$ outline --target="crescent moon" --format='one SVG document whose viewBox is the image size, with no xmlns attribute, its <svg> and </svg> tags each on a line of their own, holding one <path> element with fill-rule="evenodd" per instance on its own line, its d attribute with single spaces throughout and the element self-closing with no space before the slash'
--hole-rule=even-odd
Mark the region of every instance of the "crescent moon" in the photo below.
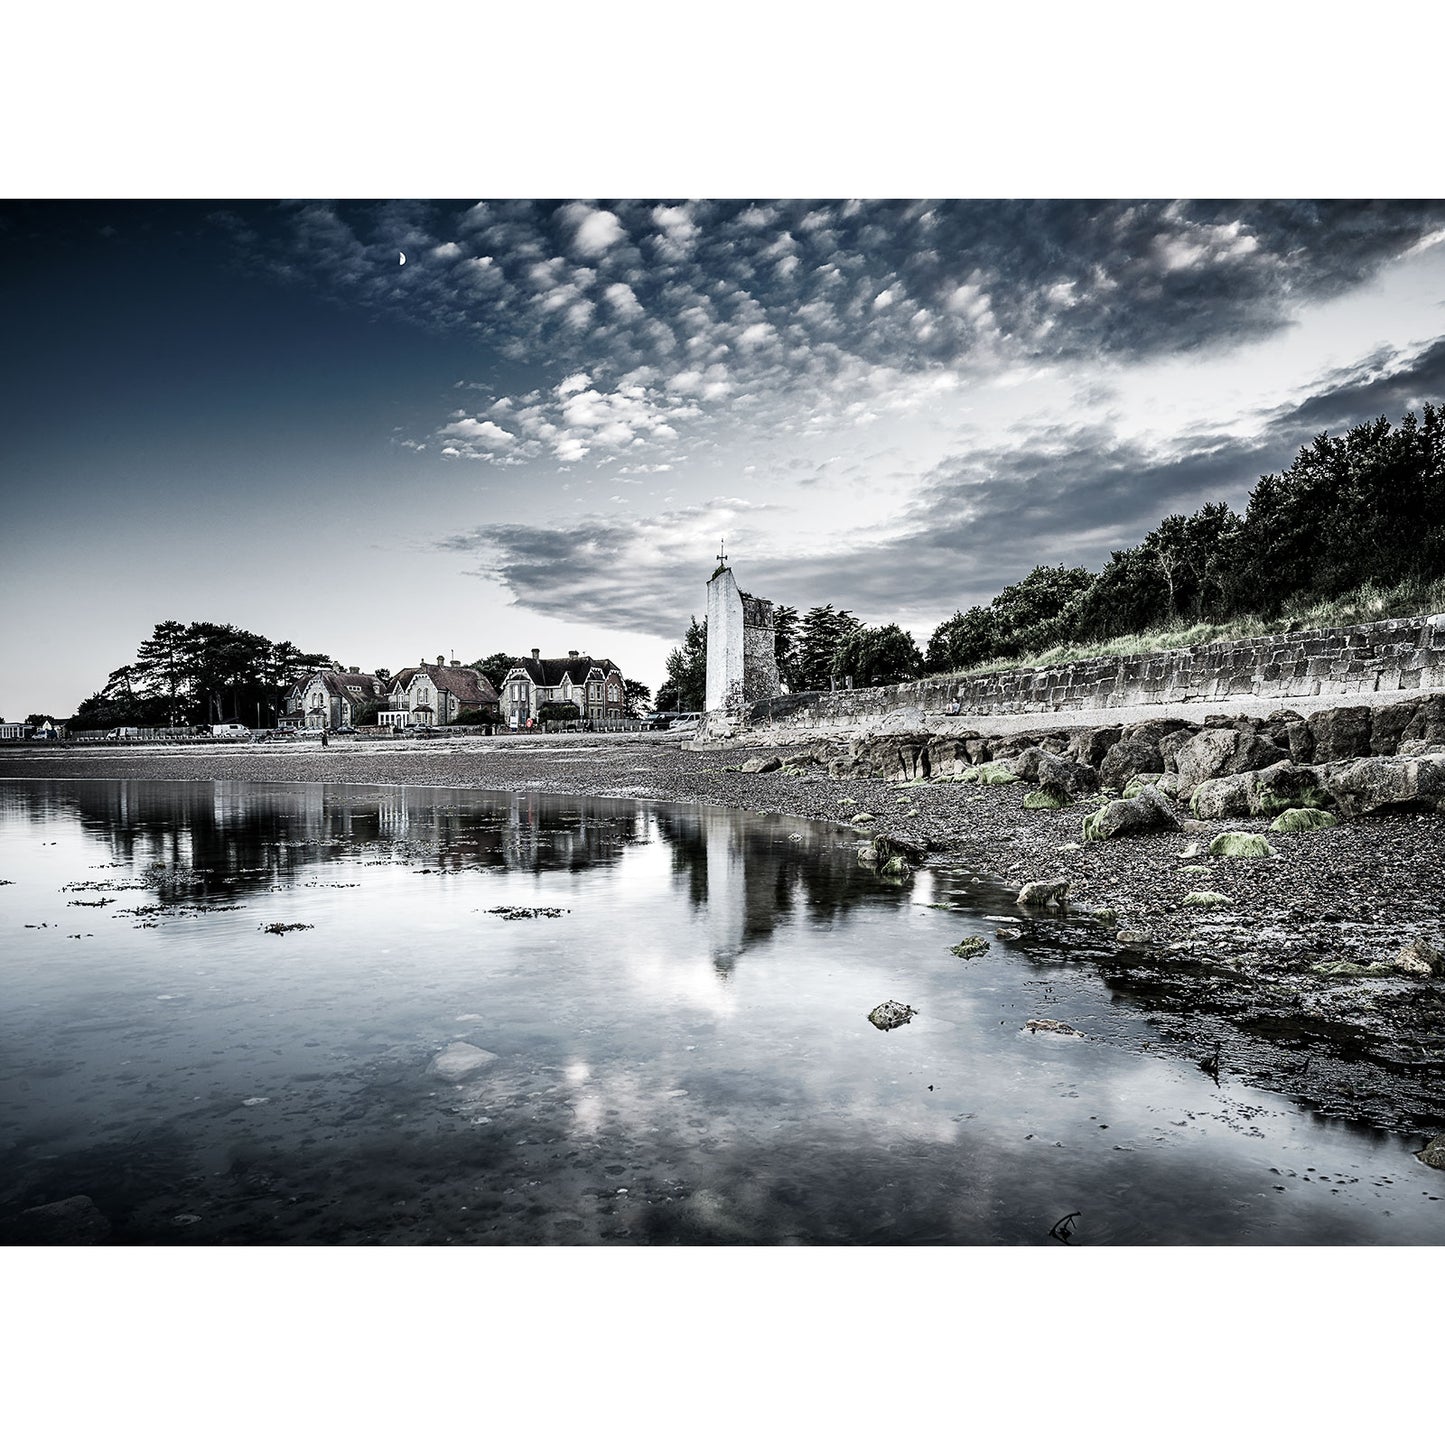
<svg viewBox="0 0 1445 1445">
<path fill-rule="evenodd" d="M 399 264 L 403 266 L 406 264 L 406 257 L 404 252 L 399 252 Z"/>
</svg>

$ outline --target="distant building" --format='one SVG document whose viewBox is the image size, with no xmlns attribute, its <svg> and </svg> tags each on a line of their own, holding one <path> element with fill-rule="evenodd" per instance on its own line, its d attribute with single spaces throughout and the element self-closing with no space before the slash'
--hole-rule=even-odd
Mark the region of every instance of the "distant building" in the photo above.
<svg viewBox="0 0 1445 1445">
<path fill-rule="evenodd" d="M 281 721 L 296 727 L 335 729 L 344 726 L 354 726 L 355 711 L 366 703 L 384 703 L 386 695 L 383 685 L 375 675 L 355 670 L 345 671 L 318 671 L 294 684 L 288 692 Z"/>
<path fill-rule="evenodd" d="M 522 659 L 506 674 L 501 691 L 501 706 L 504 720 L 513 726 L 525 726 L 528 721 L 537 719 L 544 703 L 574 703 L 580 717 L 600 721 L 625 717 L 624 679 L 620 670 L 610 659 L 598 659 L 573 651 L 564 658 L 541 658 L 539 649 L 533 649 L 531 657 Z"/>
<path fill-rule="evenodd" d="M 773 602 L 741 592 L 723 553 L 719 553 L 719 565 L 708 583 L 705 712 L 740 715 L 755 702 L 776 696 L 780 690 L 776 652 Z"/>
<path fill-rule="evenodd" d="M 378 714 L 377 722 L 382 725 L 446 725 L 455 721 L 461 713 L 481 710 L 496 712 L 499 704 L 498 694 L 493 684 L 476 669 L 462 666 L 454 659 L 449 663 L 439 654 L 435 663 L 405 668 L 392 679 L 383 709 Z"/>
</svg>

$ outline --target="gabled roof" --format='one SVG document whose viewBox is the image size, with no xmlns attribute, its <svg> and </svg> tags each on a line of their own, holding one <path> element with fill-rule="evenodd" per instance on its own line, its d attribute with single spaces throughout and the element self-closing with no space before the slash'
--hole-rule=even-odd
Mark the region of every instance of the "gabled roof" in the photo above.
<svg viewBox="0 0 1445 1445">
<path fill-rule="evenodd" d="M 407 690 L 417 675 L 422 674 L 429 678 L 438 689 L 448 691 L 460 704 L 477 707 L 497 704 L 498 695 L 491 682 L 475 669 L 428 664 L 401 669 L 392 680 L 390 689 L 393 694 Z"/>
<path fill-rule="evenodd" d="M 290 692 L 302 692 L 318 683 L 331 696 L 346 696 L 354 699 L 357 695 L 349 690 L 353 687 L 360 688 L 360 698 L 365 701 L 379 700 L 385 696 L 385 690 L 379 680 L 372 674 L 338 671 L 324 671 L 309 674 L 292 685 Z"/>
<path fill-rule="evenodd" d="M 556 687 L 569 678 L 574 684 L 581 685 L 594 670 L 603 676 L 615 672 L 620 676 L 620 669 L 609 659 L 581 655 L 559 658 L 522 658 L 509 672 L 508 676 L 524 671 L 535 685 L 545 687 Z"/>
</svg>

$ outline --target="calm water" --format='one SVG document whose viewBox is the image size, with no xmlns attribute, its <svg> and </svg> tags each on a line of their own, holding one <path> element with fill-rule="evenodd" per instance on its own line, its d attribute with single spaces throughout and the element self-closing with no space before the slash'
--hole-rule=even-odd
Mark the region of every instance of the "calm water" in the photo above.
<svg viewBox="0 0 1445 1445">
<path fill-rule="evenodd" d="M 1073 959 L 1022 940 L 965 963 L 948 952 L 965 932 L 991 937 L 1010 901 L 964 875 L 923 870 L 903 886 L 879 881 L 857 864 L 852 834 L 792 819 L 679 806 L 450 790 L 294 785 L 0 782 L 0 981 L 0 1240 L 16 1238 L 20 1211 L 80 1193 L 92 1197 L 119 1242 L 804 1242 L 1037 1244 L 1059 1249 L 1050 1226 L 1076 1212 L 1071 1243 L 1445 1243 L 1442 1179 L 1410 1156 L 1416 1142 L 1342 1125 L 1157 1054 L 1152 1026 Z M 437 1054 L 460 1040 L 497 1057 L 460 1083 L 428 1071 Z M 920 1010 L 908 1026 L 880 1033 L 865 1016 L 888 998 Z M 1027 1018 L 1064 1019 L 1084 1038 L 1028 1032 Z M 510 919 L 496 908 L 561 910 Z"/>
</svg>

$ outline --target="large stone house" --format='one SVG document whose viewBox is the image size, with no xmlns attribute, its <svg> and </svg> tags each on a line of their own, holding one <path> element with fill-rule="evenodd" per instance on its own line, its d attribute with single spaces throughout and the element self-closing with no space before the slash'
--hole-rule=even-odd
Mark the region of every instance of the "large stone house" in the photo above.
<svg viewBox="0 0 1445 1445">
<path fill-rule="evenodd" d="M 433 665 L 425 663 L 403 669 L 391 681 L 389 693 L 376 721 L 382 725 L 448 725 L 462 713 L 477 710 L 497 711 L 498 694 L 491 682 L 475 669 L 461 666 L 454 658 L 449 664 L 440 654 Z"/>
<path fill-rule="evenodd" d="M 502 719 L 516 728 L 537 719 L 544 703 L 575 703 L 582 718 L 598 721 L 621 719 L 626 713 L 623 676 L 619 668 L 608 658 L 595 659 L 572 650 L 565 658 L 541 658 L 539 649 L 533 649 L 531 657 L 520 659 L 505 677 L 501 691 Z"/>
<path fill-rule="evenodd" d="M 298 727 L 334 729 L 354 725 L 355 713 L 363 703 L 384 703 L 386 695 L 384 686 L 375 675 L 355 670 L 343 671 L 319 671 L 295 683 L 287 693 L 281 721 Z"/>
</svg>

